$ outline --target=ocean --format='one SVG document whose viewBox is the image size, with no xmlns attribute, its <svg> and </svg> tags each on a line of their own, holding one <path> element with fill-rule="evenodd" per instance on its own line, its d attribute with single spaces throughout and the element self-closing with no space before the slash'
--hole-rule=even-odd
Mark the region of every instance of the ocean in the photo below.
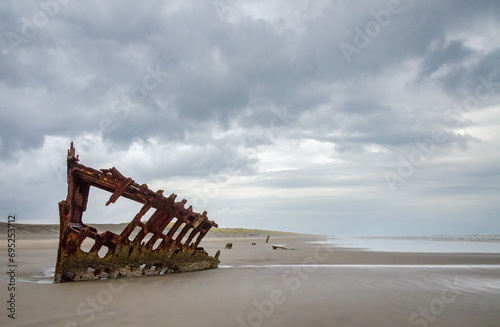
<svg viewBox="0 0 500 327">
<path fill-rule="evenodd" d="M 413 252 L 436 253 L 500 253 L 500 235 L 438 235 L 434 236 L 379 237 L 369 236 L 336 236 L 328 237 L 323 241 L 317 243 L 331 244 L 337 247 L 363 249 L 363 250 L 385 252 Z"/>
</svg>

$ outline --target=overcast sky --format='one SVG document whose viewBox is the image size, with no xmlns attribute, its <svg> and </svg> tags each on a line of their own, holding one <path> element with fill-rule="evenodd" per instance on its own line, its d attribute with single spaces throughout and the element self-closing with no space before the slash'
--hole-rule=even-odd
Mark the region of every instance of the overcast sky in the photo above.
<svg viewBox="0 0 500 327">
<path fill-rule="evenodd" d="M 16 214 L 20 223 L 59 223 L 57 203 L 66 198 L 66 152 L 72 140 L 83 164 L 97 169 L 114 167 L 141 184 L 186 198 L 196 212 L 208 211 L 208 217 L 223 227 L 244 227 L 325 234 L 392 235 L 500 233 L 500 1 L 395 1 L 293 0 L 112 1 L 45 0 L 41 1 L 0 1 L 0 184 L 0 206 L 5 222 L 8 214 Z M 85 222 L 125 222 L 132 219 L 141 206 L 122 198 L 109 207 L 103 206 L 110 194 L 92 188 Z"/>
</svg>

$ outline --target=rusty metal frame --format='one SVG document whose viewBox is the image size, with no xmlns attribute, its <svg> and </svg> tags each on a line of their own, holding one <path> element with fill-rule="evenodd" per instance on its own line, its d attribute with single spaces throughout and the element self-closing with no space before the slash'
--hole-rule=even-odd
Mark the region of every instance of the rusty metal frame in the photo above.
<svg viewBox="0 0 500 327">
<path fill-rule="evenodd" d="M 213 257 L 209 256 L 205 250 L 197 246 L 210 229 L 218 226 L 215 222 L 208 220 L 206 211 L 201 214 L 192 211 L 192 207 L 185 208 L 186 199 L 175 203 L 176 195 L 172 194 L 168 197 L 163 197 L 163 190 L 151 191 L 146 184 L 139 185 L 133 180 L 122 175 L 116 168 L 96 170 L 78 163 L 80 158 L 76 154 L 72 142 L 67 157 L 67 174 L 68 190 L 67 199 L 59 202 L 60 228 L 60 239 L 54 281 L 59 282 L 154 275 L 175 272 L 182 272 L 218 268 L 220 251 Z M 106 205 L 107 206 L 122 197 L 144 204 L 141 209 L 119 235 L 109 231 L 99 234 L 94 227 L 85 225 L 81 220 L 86 209 L 91 186 L 113 193 Z M 89 251 L 82 250 L 81 245 L 88 238 L 95 242 Z M 140 220 L 150 209 L 156 209 L 146 222 Z M 128 239 L 136 228 L 141 229 L 133 239 Z M 152 236 L 146 241 L 146 236 Z"/>
</svg>

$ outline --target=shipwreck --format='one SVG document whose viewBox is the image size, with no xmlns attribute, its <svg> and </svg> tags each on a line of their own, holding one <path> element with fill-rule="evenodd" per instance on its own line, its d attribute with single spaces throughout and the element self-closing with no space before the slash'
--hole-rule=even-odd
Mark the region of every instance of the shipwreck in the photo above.
<svg viewBox="0 0 500 327">
<path fill-rule="evenodd" d="M 79 156 L 75 154 L 75 149 L 72 142 L 67 157 L 67 174 L 68 192 L 66 200 L 59 202 L 60 228 L 60 237 L 54 281 L 61 282 L 155 275 L 176 272 L 184 272 L 209 269 L 218 267 L 220 250 L 212 257 L 198 245 L 210 229 L 218 226 L 215 222 L 208 220 L 206 211 L 201 214 L 193 212 L 192 206 L 185 208 L 186 199 L 175 203 L 176 195 L 172 194 L 168 197 L 163 196 L 163 190 L 151 191 L 146 184 L 139 185 L 131 178 L 124 177 L 116 168 L 98 170 L 79 164 Z M 121 196 L 144 205 L 119 235 L 109 231 L 98 233 L 97 229 L 83 223 L 82 216 L 86 210 L 91 186 L 110 192 L 111 195 L 105 206 L 115 203 Z M 89 250 L 82 248 L 82 243 L 87 240 L 93 244 Z M 154 210 L 147 221 L 140 221 L 149 210 Z"/>
</svg>

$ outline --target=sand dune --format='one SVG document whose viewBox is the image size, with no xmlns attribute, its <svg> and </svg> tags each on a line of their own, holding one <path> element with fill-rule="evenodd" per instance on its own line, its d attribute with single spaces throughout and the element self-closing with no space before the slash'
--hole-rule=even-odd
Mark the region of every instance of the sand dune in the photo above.
<svg viewBox="0 0 500 327">
<path fill-rule="evenodd" d="M 278 231 L 272 231 L 257 229 L 235 228 L 212 228 L 206 236 L 207 237 L 241 237 L 264 236 L 268 235 L 277 236 L 283 236 L 300 235 L 302 234 Z M 16 224 L 16 233 L 23 236 L 23 238 L 51 238 L 58 237 L 59 231 L 59 224 Z M 128 223 L 113 224 L 87 223 L 89 225 L 96 228 L 99 233 L 110 231 L 117 234 L 120 234 Z M 8 223 L 0 222 L 0 239 L 5 238 L 7 234 Z M 166 228 L 171 227 L 171 224 Z"/>
</svg>

